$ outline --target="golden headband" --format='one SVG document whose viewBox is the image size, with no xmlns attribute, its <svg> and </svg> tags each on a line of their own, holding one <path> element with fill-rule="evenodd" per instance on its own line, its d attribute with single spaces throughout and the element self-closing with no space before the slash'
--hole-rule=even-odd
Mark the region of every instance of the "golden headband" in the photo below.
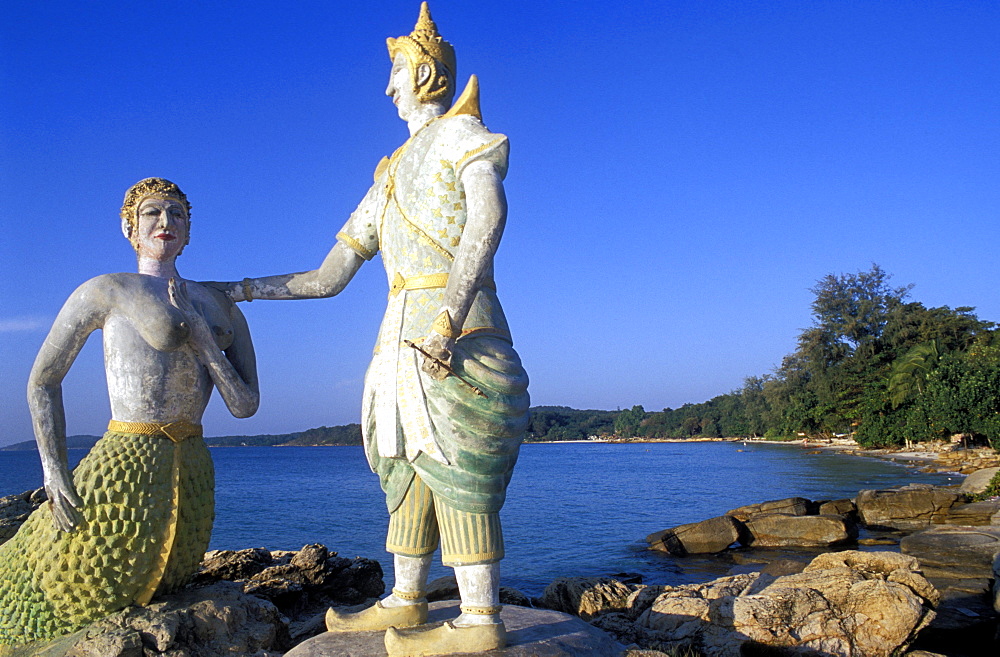
<svg viewBox="0 0 1000 657">
<path fill-rule="evenodd" d="M 431 17 L 427 2 L 422 2 L 417 23 L 410 35 L 387 39 L 387 43 L 390 59 L 394 60 L 397 54 L 402 54 L 410 65 L 411 81 L 419 101 L 424 102 L 438 99 L 446 95 L 453 87 L 448 80 L 454 80 L 457 73 L 456 57 L 453 46 L 443 39 Z M 430 78 L 422 85 L 417 84 L 418 67 L 423 64 L 430 68 Z"/>
<path fill-rule="evenodd" d="M 138 209 L 144 199 L 151 198 L 176 201 L 185 209 L 190 227 L 190 215 L 191 207 L 186 196 L 174 182 L 161 178 L 148 178 L 138 182 L 127 190 L 120 212 L 120 216 L 128 225 L 128 237 L 134 248 L 137 246 L 138 238 Z M 182 249 L 188 244 L 190 236 L 189 229 Z"/>
</svg>

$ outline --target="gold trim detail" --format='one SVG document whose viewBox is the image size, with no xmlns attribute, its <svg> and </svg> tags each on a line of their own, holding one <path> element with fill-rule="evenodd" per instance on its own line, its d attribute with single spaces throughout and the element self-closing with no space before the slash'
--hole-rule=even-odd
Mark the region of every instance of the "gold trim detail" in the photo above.
<svg viewBox="0 0 1000 657">
<path fill-rule="evenodd" d="M 464 90 L 452 106 L 443 116 L 446 117 L 452 117 L 462 115 L 469 115 L 473 116 L 481 121 L 482 117 L 480 105 L 480 97 L 478 79 L 476 75 L 471 75 L 469 80 Z"/>
<path fill-rule="evenodd" d="M 462 613 L 477 615 L 490 615 L 499 614 L 502 610 L 502 605 L 488 606 L 482 606 L 460 605 L 460 609 Z"/>
<path fill-rule="evenodd" d="M 495 146 L 503 141 L 507 137 L 499 137 L 497 139 L 469 151 L 458 160 L 454 169 L 457 171 L 462 169 L 464 163 L 471 158 Z"/>
<path fill-rule="evenodd" d="M 371 260 L 376 254 L 367 249 L 358 240 L 343 232 L 337 232 L 336 239 L 342 242 L 366 260 Z"/>
<path fill-rule="evenodd" d="M 434 331 L 443 336 L 449 338 L 455 338 L 461 335 L 461 331 L 454 328 L 448 311 L 444 309 L 436 318 L 433 322 L 431 327 Z"/>
<path fill-rule="evenodd" d="M 388 168 L 390 161 L 388 156 L 383 156 L 383 157 L 378 164 L 374 172 L 374 181 L 377 181 L 383 172 Z"/>
<path fill-rule="evenodd" d="M 446 287 L 449 275 L 446 273 L 439 273 L 424 275 L 420 275 L 407 278 L 397 271 L 390 285 L 390 296 L 395 296 L 402 290 L 430 289 Z"/>
<path fill-rule="evenodd" d="M 108 425 L 108 431 L 130 434 L 143 435 L 163 435 L 175 443 L 179 443 L 188 438 L 202 436 L 202 426 L 184 420 L 168 423 L 123 422 L 112 419 Z"/>
<path fill-rule="evenodd" d="M 176 538 L 179 509 L 180 451 L 179 440 L 175 440 L 168 434 L 174 442 L 171 481 L 172 496 L 170 513 L 164 535 L 164 540 L 159 554 L 151 572 L 149 582 L 142 592 L 135 598 L 135 602 L 139 607 L 148 605 L 163 579 Z"/>
<path fill-rule="evenodd" d="M 412 592 L 404 591 L 394 588 L 392 588 L 392 595 L 401 600 L 408 601 L 416 601 L 426 597 L 426 591 L 421 591 Z"/>
</svg>

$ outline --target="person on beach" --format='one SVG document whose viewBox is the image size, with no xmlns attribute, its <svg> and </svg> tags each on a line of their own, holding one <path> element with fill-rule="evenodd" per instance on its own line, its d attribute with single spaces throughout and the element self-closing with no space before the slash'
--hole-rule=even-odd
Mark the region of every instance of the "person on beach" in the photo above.
<svg viewBox="0 0 1000 657">
<path fill-rule="evenodd" d="M 377 166 L 372 187 L 337 236 L 337 242 L 317 270 L 218 284 L 235 300 L 320 298 L 339 294 L 363 264 L 380 252 L 390 288 L 387 307 L 365 383 L 362 425 L 369 466 L 380 476 L 390 517 L 386 549 L 394 554 L 395 582 L 391 595 L 362 612 L 350 614 L 329 610 L 326 625 L 331 632 L 387 630 L 385 642 L 390 655 L 435 654 L 488 650 L 506 645 L 506 632 L 499 613 L 499 565 L 504 549 L 499 513 L 528 422 L 528 378 L 514 349 L 493 278 L 493 260 L 506 220 L 507 208 L 502 181 L 507 171 L 508 139 L 482 125 L 475 76 L 453 106 L 456 71 L 454 48 L 440 36 L 424 2 L 412 34 L 386 40 L 392 65 L 387 92 L 410 131 L 409 140 Z M 461 596 L 461 616 L 443 626 L 398 632 L 394 629 L 423 625 L 427 619 L 426 582 L 431 559 L 440 541 L 443 563 L 454 568 Z"/>
<path fill-rule="evenodd" d="M 195 572 L 209 543 L 214 515 L 214 474 L 210 455 L 203 441 L 200 422 L 214 386 L 234 416 L 247 417 L 257 412 L 259 397 L 254 350 L 244 316 L 223 293 L 179 277 L 174 261 L 188 242 L 190 205 L 177 185 L 158 177 L 138 182 L 127 191 L 121 211 L 122 229 L 137 253 L 139 273 L 112 273 L 90 279 L 73 292 L 59 313 L 35 361 L 28 384 L 28 397 L 49 502 L 34 512 L 11 540 L 0 546 L 0 654 L 15 652 L 14 646 L 52 639 L 132 604 L 145 605 L 156 595 L 178 588 Z M 68 465 L 61 383 L 91 332 L 103 330 L 104 356 L 112 418 L 105 434 L 71 474 Z"/>
</svg>

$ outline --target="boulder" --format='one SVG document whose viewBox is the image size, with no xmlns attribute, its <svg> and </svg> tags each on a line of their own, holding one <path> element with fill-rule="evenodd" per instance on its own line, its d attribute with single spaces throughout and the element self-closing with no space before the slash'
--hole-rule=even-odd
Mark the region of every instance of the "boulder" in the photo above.
<svg viewBox="0 0 1000 657">
<path fill-rule="evenodd" d="M 707 657 L 737 657 L 744 654 L 768 654 L 807 655 L 822 654 L 831 657 L 886 657 L 903 652 L 919 631 L 933 618 L 937 592 L 919 573 L 917 559 L 895 553 L 845 551 L 820 555 L 801 573 L 777 578 L 761 574 L 746 574 L 722 578 L 709 583 L 667 588 L 639 618 L 636 624 L 641 644 L 659 649 L 687 648 Z"/>
<path fill-rule="evenodd" d="M 92 624 L 73 634 L 63 637 L 38 648 L 32 654 L 48 657 L 145 657 L 165 656 L 230 657 L 240 655 L 247 657 L 279 657 L 288 647 L 287 629 L 277 608 L 269 602 L 243 593 L 239 585 L 228 582 L 218 582 L 205 587 L 186 589 L 178 593 L 158 598 L 148 607 L 131 607 Z"/>
<path fill-rule="evenodd" d="M 849 499 L 839 499 L 820 503 L 818 509 L 818 514 L 823 515 L 838 515 L 847 517 L 853 520 L 857 520 L 857 508 L 853 500 Z"/>
<path fill-rule="evenodd" d="M 945 524 L 969 526 L 979 526 L 992 524 L 993 518 L 1000 510 L 1000 500 L 985 500 L 971 503 L 957 503 L 950 508 L 944 520 Z"/>
<path fill-rule="evenodd" d="M 748 535 L 742 541 L 747 545 L 753 547 L 825 547 L 845 544 L 857 540 L 858 533 L 856 525 L 842 516 L 834 515 L 799 516 L 779 513 L 753 515 L 745 524 Z"/>
<path fill-rule="evenodd" d="M 992 478 L 1000 471 L 1000 467 L 990 467 L 977 470 L 969 475 L 963 482 L 959 490 L 963 493 L 969 495 L 975 495 L 984 492 Z"/>
<path fill-rule="evenodd" d="M 810 500 L 800 497 L 794 497 L 777 500 L 767 501 L 762 503 L 743 506 L 726 512 L 726 514 L 744 522 L 754 515 L 765 513 L 780 513 L 799 516 L 809 514 L 812 509 L 813 504 Z"/>
<path fill-rule="evenodd" d="M 856 499 L 859 516 L 863 524 L 871 528 L 913 530 L 923 529 L 933 524 L 940 524 L 944 522 L 949 510 L 959 499 L 960 495 L 956 491 L 920 485 L 912 485 L 898 489 L 876 490 L 861 490 Z"/>
<path fill-rule="evenodd" d="M 271 601 L 290 621 L 290 632 L 298 641 L 323 631 L 322 613 L 330 606 L 360 604 L 382 595 L 385 589 L 381 567 L 377 561 L 361 558 L 347 559 L 319 544 L 306 545 L 299 551 L 269 551 L 262 548 L 234 551 L 215 551 L 207 553 L 201 569 L 195 576 L 194 584 L 202 584 L 228 580 L 240 584 L 244 592 Z"/>
<path fill-rule="evenodd" d="M 966 528 L 962 527 L 942 526 L 903 537 L 900 542 L 900 549 L 902 553 L 913 556 L 919 560 L 925 573 L 930 577 L 940 577 L 952 579 L 992 578 L 994 556 L 1000 549 L 1000 529 L 991 527 Z"/>
<path fill-rule="evenodd" d="M 651 549 L 668 552 L 677 556 L 721 552 L 739 540 L 741 526 L 733 516 L 725 515 L 694 523 L 685 524 L 649 535 L 646 539 Z"/>
<path fill-rule="evenodd" d="M 529 609 L 516 606 L 505 606 L 500 615 L 507 629 L 508 644 L 504 649 L 462 654 L 468 657 L 618 657 L 624 653 L 625 647 L 597 628 L 564 613 L 545 609 Z M 384 657 L 386 653 L 384 642 L 385 631 L 324 633 L 297 646 L 287 653 L 284 657 Z M 430 604 L 428 623 L 437 623 L 453 619 L 459 614 L 458 601 L 438 601 Z"/>
<path fill-rule="evenodd" d="M 628 600 L 633 591 L 630 587 L 613 578 L 592 577 L 558 578 L 546 587 L 541 597 L 535 601 L 536 606 L 572 614 L 588 621 L 601 614 L 611 611 L 622 611 L 626 609 Z"/>
</svg>

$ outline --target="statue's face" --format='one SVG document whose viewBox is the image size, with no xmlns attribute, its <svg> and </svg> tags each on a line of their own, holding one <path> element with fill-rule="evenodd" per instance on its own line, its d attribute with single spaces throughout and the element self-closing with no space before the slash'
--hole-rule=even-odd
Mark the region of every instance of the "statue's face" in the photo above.
<svg viewBox="0 0 1000 657">
<path fill-rule="evenodd" d="M 139 255 L 162 261 L 173 259 L 180 253 L 187 240 L 189 227 L 187 211 L 180 202 L 167 198 L 146 198 L 139 204 L 138 213 L 136 249 Z"/>
<path fill-rule="evenodd" d="M 420 106 L 416 91 L 413 87 L 412 77 L 409 68 L 410 64 L 403 54 L 397 54 L 394 58 L 388 85 L 386 89 L 386 95 L 390 96 L 396 106 L 399 117 L 404 121 L 408 121 Z"/>
</svg>

